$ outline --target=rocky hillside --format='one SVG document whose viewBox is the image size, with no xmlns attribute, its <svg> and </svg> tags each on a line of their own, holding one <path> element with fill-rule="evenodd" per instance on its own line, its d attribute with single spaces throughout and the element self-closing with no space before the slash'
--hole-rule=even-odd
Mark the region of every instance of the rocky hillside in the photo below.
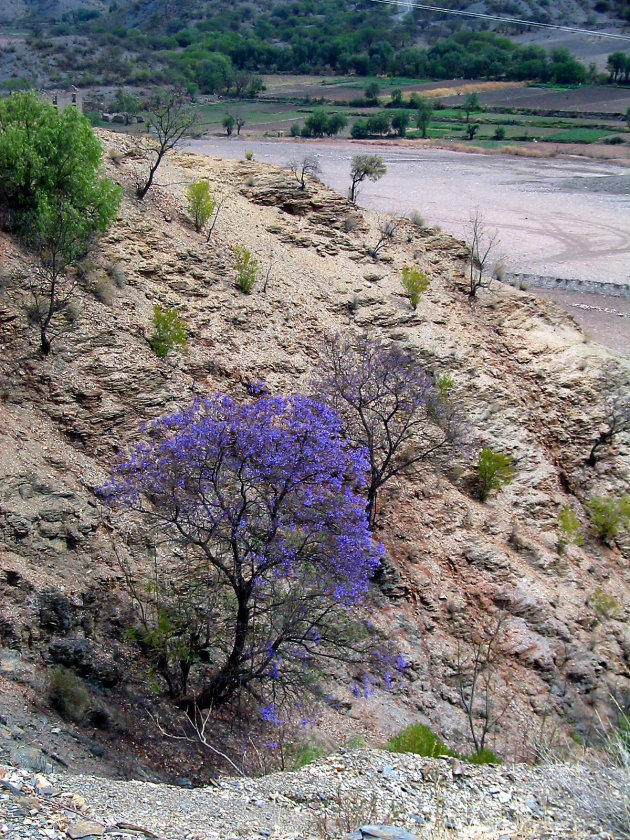
<svg viewBox="0 0 630 840">
<path fill-rule="evenodd" d="M 612 357 L 585 338 L 568 315 L 532 295 L 498 284 L 471 303 L 464 290 L 466 248 L 446 235 L 404 222 L 377 262 L 366 254 L 377 238 L 378 216 L 358 212 L 343 199 L 313 181 L 301 192 L 287 171 L 253 162 L 231 162 L 180 154 L 159 172 L 159 184 L 140 205 L 133 189 L 142 160 L 124 137 L 103 134 L 108 171 L 126 190 L 120 219 L 79 274 L 71 315 L 49 358 L 40 358 L 36 332 L 28 321 L 29 284 L 38 269 L 12 239 L 3 236 L 0 305 L 0 581 L 0 691 L 9 698 L 0 747 L 10 753 L 25 741 L 43 746 L 72 768 L 109 764 L 109 772 L 168 778 L 196 773 L 150 726 L 140 704 L 153 704 L 138 651 L 124 637 L 131 618 L 119 561 L 122 540 L 117 519 L 98 505 L 93 492 L 141 422 L 187 404 L 194 395 L 222 391 L 247 400 L 248 384 L 260 380 L 273 395 L 303 391 L 318 361 L 317 348 L 323 334 L 350 329 L 416 347 L 429 372 L 450 375 L 470 423 L 469 447 L 450 463 L 386 487 L 378 517 L 378 536 L 387 549 L 384 572 L 370 594 L 370 614 L 391 635 L 411 666 L 402 691 L 358 700 L 346 695 L 341 711 L 328 710 L 321 723 L 321 736 L 338 745 L 357 732 L 376 745 L 411 721 L 425 722 L 452 746 L 469 750 L 468 726 L 457 695 L 457 649 L 467 652 L 472 631 L 482 633 L 504 616 L 491 698 L 502 719 L 492 740 L 496 750 L 509 758 L 529 759 L 541 737 L 556 733 L 586 741 L 617 714 L 611 695 L 624 707 L 630 696 L 630 597 L 627 540 L 606 548 L 590 531 L 582 502 L 592 496 L 627 492 L 629 441 L 617 439 L 594 469 L 584 463 L 602 417 L 601 373 Z M 58 663 L 79 674 L 97 709 L 109 708 L 106 734 L 94 735 L 98 714 L 67 725 L 75 746 L 56 743 L 63 735 L 46 705 L 48 673 Z M 517 465 L 513 483 L 482 505 L 471 492 L 472 465 L 482 444 L 510 454 Z M 184 210 L 186 183 L 204 177 L 225 201 L 210 243 L 195 232 Z M 158 359 L 150 346 L 152 306 L 174 307 L 189 326 L 188 351 Z M 235 287 L 232 246 L 245 245 L 259 256 L 269 283 L 246 296 Z M 559 555 L 556 549 L 557 516 L 566 504 L 576 512 L 587 540 Z M 401 291 L 400 269 L 412 263 L 427 271 L 432 281 L 415 312 Z M 147 577 L 145 539 L 138 531 L 131 547 L 137 580 Z M 121 716 L 128 736 L 119 741 L 117 726 Z"/>
</svg>

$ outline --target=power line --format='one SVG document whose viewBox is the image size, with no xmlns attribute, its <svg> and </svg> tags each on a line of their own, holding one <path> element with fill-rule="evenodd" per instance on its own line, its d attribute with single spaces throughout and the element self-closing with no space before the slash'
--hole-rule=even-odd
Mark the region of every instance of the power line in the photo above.
<svg viewBox="0 0 630 840">
<path fill-rule="evenodd" d="M 630 42 L 630 36 L 616 33 L 604 32 L 580 28 L 514 18 L 504 17 L 477 12 L 454 10 L 436 6 L 403 0 L 370 0 L 368 1 L 397 7 L 401 5 L 411 8 L 440 12 L 447 14 L 523 25 L 557 30 L 566 32 L 582 34 L 604 38 L 616 39 Z"/>
</svg>

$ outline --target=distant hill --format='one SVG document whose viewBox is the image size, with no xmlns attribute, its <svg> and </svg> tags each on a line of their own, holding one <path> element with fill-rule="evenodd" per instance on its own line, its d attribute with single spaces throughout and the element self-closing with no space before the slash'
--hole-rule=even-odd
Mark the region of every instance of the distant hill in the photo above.
<svg viewBox="0 0 630 840">
<path fill-rule="evenodd" d="M 255 5 L 245 0 L 191 0 L 185 4 L 169 0 L 8 0 L 0 12 L 0 26 L 24 31 L 23 41 L 12 41 L 12 50 L 0 54 L 0 78 L 23 77 L 40 85 L 77 82 L 84 86 L 180 82 L 210 94 L 231 87 L 223 82 L 232 72 L 355 73 L 359 75 L 393 74 L 420 77 L 431 72 L 433 67 L 413 56 L 411 61 L 394 61 L 409 50 L 430 47 L 463 31 L 487 31 L 535 46 L 567 47 L 587 65 L 593 60 L 601 70 L 608 54 L 616 48 L 615 42 L 599 42 L 595 51 L 592 36 L 557 37 L 557 33 L 513 21 L 517 19 L 606 30 L 620 29 L 630 17 L 630 3 L 611 0 L 548 2 L 533 0 L 442 0 L 453 11 L 465 11 L 512 19 L 503 21 L 475 18 L 415 8 L 405 1 L 393 6 L 364 0 L 317 0 L 283 0 Z M 450 61 L 447 54 L 437 77 L 476 75 L 475 67 Z M 503 58 L 494 69 L 494 78 L 506 73 Z"/>
</svg>

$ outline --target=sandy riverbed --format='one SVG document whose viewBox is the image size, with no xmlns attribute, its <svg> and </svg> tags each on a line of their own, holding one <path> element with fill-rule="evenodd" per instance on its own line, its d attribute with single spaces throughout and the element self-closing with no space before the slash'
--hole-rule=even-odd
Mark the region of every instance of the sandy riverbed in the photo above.
<svg viewBox="0 0 630 840">
<path fill-rule="evenodd" d="M 436 225 L 460 238 L 465 238 L 470 215 L 479 207 L 489 230 L 498 230 L 500 242 L 496 249 L 496 260 L 504 262 L 509 272 L 588 283 L 611 283 L 630 288 L 630 170 L 610 162 L 567 158 L 537 159 L 452 152 L 444 150 L 391 147 L 384 144 L 361 144 L 344 141 L 285 141 L 215 138 L 190 141 L 187 146 L 191 151 L 227 158 L 243 158 L 246 150 L 252 150 L 256 160 L 285 165 L 292 159 L 315 153 L 321 166 L 323 181 L 342 194 L 348 189 L 350 158 L 359 151 L 379 152 L 387 164 L 387 174 L 379 182 L 363 184 L 358 204 L 387 213 L 406 214 L 417 208 L 429 225 Z M 618 299 L 566 291 L 552 293 L 592 335 L 593 339 L 630 354 L 630 310 Z"/>
</svg>

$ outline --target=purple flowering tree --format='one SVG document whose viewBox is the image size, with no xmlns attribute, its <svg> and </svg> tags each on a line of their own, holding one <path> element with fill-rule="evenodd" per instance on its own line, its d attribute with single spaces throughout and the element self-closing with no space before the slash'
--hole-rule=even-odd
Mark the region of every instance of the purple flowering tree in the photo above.
<svg viewBox="0 0 630 840">
<path fill-rule="evenodd" d="M 450 451 L 461 443 L 463 428 L 456 405 L 448 396 L 452 382 L 447 378 L 437 382 L 423 370 L 414 354 L 396 345 L 389 346 L 365 337 L 338 335 L 325 340 L 322 347 L 320 368 L 313 385 L 313 392 L 341 417 L 346 438 L 357 451 L 367 449 L 369 464 L 369 475 L 367 489 L 367 513 L 370 526 L 374 525 L 377 496 L 382 486 L 396 475 L 407 473 L 438 454 Z"/>
<path fill-rule="evenodd" d="M 135 589 L 142 625 L 139 641 L 154 654 L 155 668 L 162 674 L 179 705 L 190 712 L 253 698 L 259 708 L 275 708 L 298 697 L 341 662 L 348 663 L 360 655 L 365 643 L 349 611 L 366 593 L 369 577 L 377 566 L 383 549 L 372 541 L 365 513 L 364 487 L 368 466 L 366 451 L 350 446 L 343 438 L 340 420 L 332 409 L 304 397 L 263 399 L 241 406 L 225 395 L 194 403 L 188 410 L 159 419 L 144 429 L 143 439 L 97 493 L 112 506 L 145 513 L 167 539 L 149 593 Z"/>
</svg>

